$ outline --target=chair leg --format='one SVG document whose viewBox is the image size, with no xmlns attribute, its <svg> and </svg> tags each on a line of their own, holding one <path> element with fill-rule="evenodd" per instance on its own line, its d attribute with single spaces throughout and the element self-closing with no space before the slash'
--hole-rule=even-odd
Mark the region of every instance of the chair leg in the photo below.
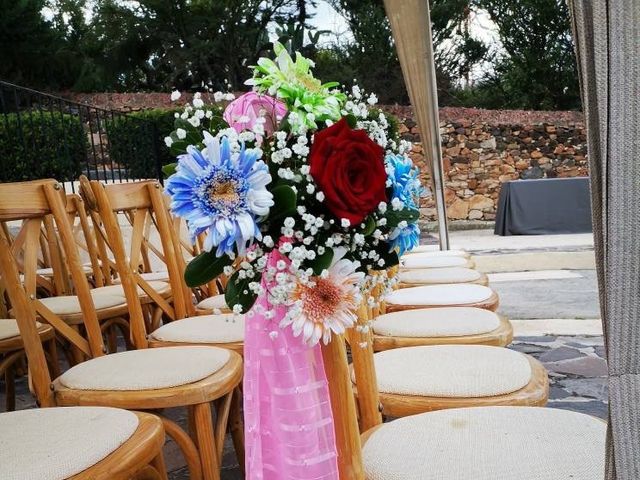
<svg viewBox="0 0 640 480">
<path fill-rule="evenodd" d="M 244 426 L 241 409 L 242 407 L 242 393 L 240 387 L 236 387 L 234 390 L 231 406 L 229 422 L 229 428 L 233 442 L 235 452 L 243 477 L 245 473 L 245 455 L 244 432 Z"/>
<path fill-rule="evenodd" d="M 202 466 L 204 480 L 220 480 L 220 466 L 216 450 L 216 441 L 215 443 L 211 406 L 209 403 L 194 404 L 189 413 L 194 415 L 194 424 L 196 431 L 196 441 Z"/>
<path fill-rule="evenodd" d="M 15 411 L 15 376 L 14 365 L 10 365 L 6 370 L 4 375 L 5 379 L 5 391 L 6 395 L 5 402 L 5 407 L 7 412 Z"/>
<path fill-rule="evenodd" d="M 49 366 L 51 377 L 55 379 L 61 375 L 56 341 L 55 337 L 48 341 L 46 347 L 49 358 Z"/>
<path fill-rule="evenodd" d="M 174 440 L 182 452 L 189 470 L 189 478 L 192 480 L 202 480 L 202 467 L 201 465 L 200 456 L 195 443 L 183 429 L 174 422 L 161 415 L 166 434 Z M 191 417 L 191 407 L 189 407 L 189 417 Z"/>
<path fill-rule="evenodd" d="M 159 480 L 167 480 L 167 469 L 165 464 L 164 457 L 162 451 L 160 451 L 159 455 L 154 458 L 151 463 L 151 466 L 157 471 Z"/>
</svg>

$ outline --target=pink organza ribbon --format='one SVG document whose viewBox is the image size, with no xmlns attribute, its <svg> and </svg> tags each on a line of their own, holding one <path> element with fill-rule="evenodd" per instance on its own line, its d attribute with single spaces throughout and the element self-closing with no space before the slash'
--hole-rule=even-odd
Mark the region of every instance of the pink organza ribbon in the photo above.
<svg viewBox="0 0 640 480">
<path fill-rule="evenodd" d="M 281 329 L 277 326 L 286 313 L 286 307 L 271 307 L 266 293 L 258 297 L 250 315 L 246 317 L 244 356 L 244 405 L 246 468 L 246 480 L 339 480 L 333 419 L 328 386 L 323 364 L 320 345 L 309 347 L 299 338 L 293 337 L 291 328 Z M 274 266 L 278 260 L 287 260 L 275 249 L 269 257 L 267 266 Z M 261 284 L 267 292 L 273 285 L 263 279 Z M 264 314 L 269 310 L 275 310 L 274 318 L 266 318 Z"/>
</svg>

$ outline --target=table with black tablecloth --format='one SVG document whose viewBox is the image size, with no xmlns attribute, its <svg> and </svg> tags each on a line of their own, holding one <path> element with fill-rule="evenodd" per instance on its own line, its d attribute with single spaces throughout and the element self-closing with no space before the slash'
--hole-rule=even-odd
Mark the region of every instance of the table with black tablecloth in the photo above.
<svg viewBox="0 0 640 480">
<path fill-rule="evenodd" d="M 521 180 L 506 182 L 502 184 L 496 216 L 495 235 L 529 235 L 582 233 L 591 232 L 591 215 L 589 185 L 589 179 L 585 177 L 567 178 Z"/>
</svg>

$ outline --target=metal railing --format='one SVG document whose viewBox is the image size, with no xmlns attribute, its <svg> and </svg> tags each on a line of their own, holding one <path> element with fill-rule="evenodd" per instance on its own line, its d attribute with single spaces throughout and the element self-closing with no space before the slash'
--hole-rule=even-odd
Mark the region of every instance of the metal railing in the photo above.
<svg viewBox="0 0 640 480">
<path fill-rule="evenodd" d="M 64 184 L 66 190 L 76 191 L 74 183 L 82 173 L 89 178 L 109 182 L 123 182 L 143 178 L 155 178 L 162 181 L 160 150 L 163 146 L 155 123 L 124 113 L 95 107 L 8 83 L 0 80 L 0 182 L 22 181 L 46 178 L 55 178 Z"/>
</svg>

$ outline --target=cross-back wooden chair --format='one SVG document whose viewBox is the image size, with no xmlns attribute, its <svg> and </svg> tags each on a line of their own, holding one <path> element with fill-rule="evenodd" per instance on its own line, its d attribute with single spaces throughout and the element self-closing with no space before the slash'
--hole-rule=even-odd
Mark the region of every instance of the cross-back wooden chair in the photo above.
<svg viewBox="0 0 640 480">
<path fill-rule="evenodd" d="M 151 331 L 140 332 L 136 335 L 141 339 L 143 334 L 151 347 L 200 344 L 229 348 L 242 354 L 244 331 L 244 316 L 229 314 L 194 315 L 194 304 L 191 290 L 184 281 L 185 259 L 181 252 L 184 248 L 175 228 L 175 224 L 166 208 L 165 196 L 159 184 L 154 181 L 148 181 L 106 185 L 94 180 L 89 184 L 108 236 L 111 243 L 119 242 L 122 236 L 118 234 L 117 212 L 125 208 L 139 212 L 144 210 L 154 221 L 164 251 L 177 252 L 167 256 L 169 279 L 174 296 L 171 318 L 181 320 L 168 323 Z M 129 270 L 122 270 L 121 275 L 131 275 L 135 281 L 141 276 Z"/>
<path fill-rule="evenodd" d="M 180 246 L 174 234 L 170 218 L 165 206 L 160 185 L 154 181 L 106 185 L 99 182 L 85 183 L 85 188 L 90 188 L 105 231 L 105 240 L 109 243 L 114 255 L 116 265 L 130 309 L 130 322 L 133 342 L 138 348 L 155 347 L 147 352 L 161 351 L 166 352 L 173 350 L 228 352 L 229 360 L 221 370 L 220 376 L 226 371 L 226 381 L 218 385 L 218 389 L 211 392 L 217 411 L 214 446 L 215 456 L 219 461 L 231 405 L 238 402 L 238 387 L 241 379 L 242 361 L 240 355 L 231 349 L 219 348 L 206 342 L 169 342 L 165 345 L 155 344 L 147 334 L 148 323 L 144 322 L 142 309 L 137 292 L 137 288 L 145 288 L 145 281 L 137 270 L 132 269 L 126 254 L 125 244 L 117 219 L 117 212 L 130 211 L 140 218 L 143 213 L 151 218 L 162 242 L 161 251 L 165 259 L 169 276 L 172 282 L 173 304 L 166 310 L 166 316 L 175 321 L 168 324 L 188 326 L 185 319 L 194 305 L 190 303 L 191 293 L 182 280 L 183 271 L 177 268 L 177 259 L 181 258 Z M 166 431 L 174 437 L 187 454 L 190 450 L 186 437 L 181 436 L 175 425 L 166 420 Z M 241 428 L 234 427 L 232 431 L 238 451 L 241 451 Z M 243 425 L 234 407 L 233 425 Z M 192 419 L 192 425 L 203 419 L 195 415 Z M 205 434 L 206 423 L 196 433 Z M 205 457 L 202 463 L 210 463 L 211 459 Z M 193 414 L 202 415 L 202 407 Z M 201 441 L 205 441 L 205 437 L 196 437 Z"/>
<path fill-rule="evenodd" d="M 116 213 L 123 210 L 139 212 L 145 210 L 154 221 L 161 243 L 162 252 L 167 260 L 168 275 L 174 295 L 173 302 L 172 321 L 154 330 L 134 331 L 136 344 L 143 342 L 147 346 L 155 348 L 167 347 L 203 345 L 229 349 L 243 355 L 244 316 L 229 313 L 193 316 L 194 310 L 191 290 L 184 281 L 185 260 L 182 251 L 184 247 L 174 223 L 166 207 L 165 197 L 159 184 L 155 181 L 148 181 L 107 185 L 93 180 L 89 184 L 104 226 L 107 239 L 114 247 L 115 258 L 122 278 L 128 277 L 131 284 L 139 281 L 140 275 L 126 267 L 126 260 L 122 254 L 124 247 L 117 220 Z M 244 467 L 243 455 L 244 449 L 242 416 L 241 412 L 242 394 L 239 386 L 234 392 L 230 413 L 230 430 L 240 465 Z"/>
<path fill-rule="evenodd" d="M 168 262 L 162 250 L 153 237 L 157 232 L 155 226 L 155 219 L 146 208 L 119 210 L 117 220 L 118 229 L 124 239 L 124 232 L 120 224 L 120 220 L 124 220 L 131 229 L 130 240 L 127 244 L 127 248 L 124 254 L 130 270 L 136 273 L 136 280 L 139 285 L 138 292 L 141 301 L 149 312 L 147 316 L 150 325 L 157 325 L 164 314 L 173 319 L 175 314 L 171 305 L 173 301 L 171 287 L 168 281 Z M 106 281 L 107 285 L 100 290 L 106 293 L 124 295 L 113 245 L 107 234 L 104 222 L 86 177 L 80 176 L 80 193 L 89 209 L 92 220 L 93 228 L 96 234 L 99 255 L 101 265 L 108 265 L 110 274 Z M 152 263 L 158 268 L 154 272 Z"/>
<path fill-rule="evenodd" d="M 167 478 L 162 453 L 165 435 L 161 420 L 147 413 L 134 413 L 113 408 L 76 407 L 72 408 L 47 408 L 0 414 L 0 443 L 4 446 L 0 452 L 0 478 L 43 479 L 59 478 L 80 480 L 144 478 L 162 480 Z M 54 407 L 58 405 L 42 345 L 42 334 L 36 322 L 34 303 L 38 302 L 25 290 L 19 277 L 19 268 L 6 235 L 0 233 L 0 270 L 18 327 L 22 345 L 28 358 L 32 386 L 39 407 Z M 52 212 L 49 200 L 54 199 L 54 210 L 64 215 L 64 207 L 52 180 L 33 184 L 3 184 L 0 188 L 0 219 L 37 218 Z M 32 195 L 36 184 L 37 195 Z M 35 235 L 38 229 L 30 227 Z M 99 330 L 96 320 L 94 328 Z"/>
<path fill-rule="evenodd" d="M 122 278 L 130 313 L 132 337 L 140 342 L 135 345 L 143 349 L 104 355 L 104 345 L 88 282 L 83 272 L 79 255 L 61 197 L 52 180 L 29 182 L 17 187 L 13 184 L 0 184 L 0 218 L 38 218 L 42 215 L 52 214 L 61 239 L 68 267 L 82 307 L 82 316 L 87 336 L 87 341 L 62 322 L 50 322 L 58 332 L 64 331 L 90 359 L 73 367 L 52 382 L 52 392 L 58 405 L 71 406 L 106 406 L 137 410 L 159 410 L 171 407 L 187 407 L 193 439 L 171 420 L 162 417 L 166 432 L 174 439 L 185 455 L 192 479 L 219 479 L 220 458 L 232 395 L 242 376 L 242 360 L 239 354 L 226 349 L 210 347 L 181 347 L 146 349 L 144 334 L 141 340 L 134 332 L 144 332 L 144 320 L 135 285 L 128 274 Z M 39 300 L 29 297 L 31 306 L 37 310 Z M 216 408 L 215 429 L 211 409 L 212 401 Z M 42 315 L 47 322 L 50 316 Z"/>
<path fill-rule="evenodd" d="M 536 407 L 477 407 L 449 409 L 409 416 L 383 424 L 369 330 L 364 329 L 349 329 L 346 334 L 352 347 L 353 369 L 360 385 L 357 409 L 353 398 L 345 345 L 340 336 L 334 336 L 330 344 L 322 347 L 325 369 L 328 378 L 335 424 L 340 480 L 388 480 L 394 478 L 410 480 L 454 480 L 465 478 L 480 480 L 556 480 L 562 478 L 579 478 L 583 480 L 600 480 L 604 474 L 605 424 L 598 419 L 582 414 L 561 410 Z M 364 306 L 360 311 L 361 326 L 367 325 L 369 312 Z"/>
<path fill-rule="evenodd" d="M 496 292 L 489 287 L 475 284 L 461 283 L 463 284 L 445 284 L 421 286 L 397 289 L 385 297 L 383 303 L 383 312 L 387 313 L 415 309 L 449 307 L 466 307 L 481 308 L 496 311 L 499 305 L 499 298 Z"/>
</svg>

